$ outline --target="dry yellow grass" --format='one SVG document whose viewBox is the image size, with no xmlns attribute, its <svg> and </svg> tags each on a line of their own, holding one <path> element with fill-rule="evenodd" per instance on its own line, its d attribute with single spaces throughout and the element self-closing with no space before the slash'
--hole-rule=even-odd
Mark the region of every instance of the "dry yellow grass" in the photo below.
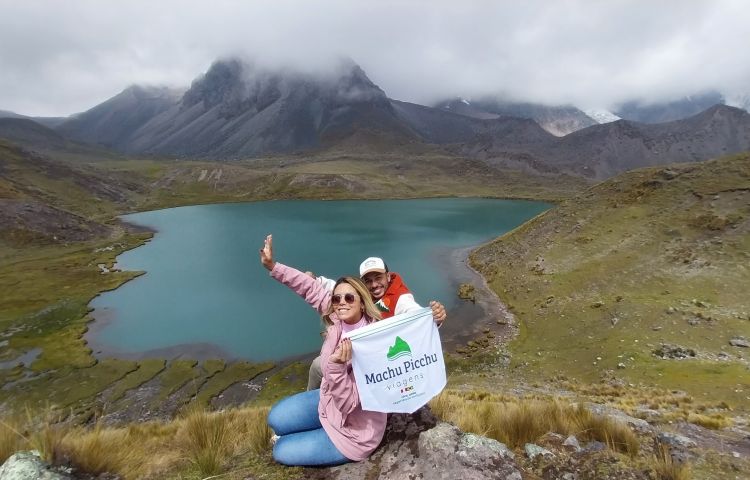
<svg viewBox="0 0 750 480">
<path fill-rule="evenodd" d="M 0 420 L 0 453 L 3 461 L 18 450 L 40 449 L 45 459 L 53 463 L 64 457 L 81 473 L 96 475 L 106 472 L 117 474 L 126 479 L 153 479 L 180 476 L 185 472 L 203 477 L 226 472 L 248 458 L 261 456 L 268 452 L 270 433 L 266 420 L 268 408 L 241 408 L 218 413 L 211 413 L 196 409 L 188 411 L 184 417 L 170 422 L 148 422 L 117 428 L 97 424 L 90 428 L 78 427 L 67 427 L 65 423 L 54 422 L 52 415 L 38 416 L 41 420 L 35 423 L 29 421 L 30 415 L 24 422 L 14 417 Z"/>
<path fill-rule="evenodd" d="M 0 420 L 0 464 L 4 463 L 7 459 L 16 452 L 23 449 L 28 444 L 28 440 L 24 433 L 24 428 L 23 423 L 14 417 L 11 417 Z"/>
<path fill-rule="evenodd" d="M 669 448 L 660 444 L 652 461 L 652 467 L 657 476 L 657 480 L 690 480 L 691 476 L 691 471 L 689 465 L 675 462 L 672 457 Z"/>
<path fill-rule="evenodd" d="M 221 473 L 231 454 L 231 449 L 234 439 L 230 430 L 230 423 L 225 415 L 219 414 L 214 414 L 198 409 L 192 409 L 186 416 L 178 433 L 178 440 L 181 449 L 190 461 L 203 476 L 210 476 Z"/>
<path fill-rule="evenodd" d="M 657 388 L 631 387 L 620 385 L 598 385 L 563 381 L 565 388 L 572 391 L 593 402 L 606 404 L 621 410 L 630 415 L 643 418 L 643 414 L 638 409 L 646 407 L 659 413 L 658 417 L 648 419 L 652 422 L 669 423 L 676 421 L 684 421 L 712 429 L 720 429 L 729 427 L 733 425 L 733 419 L 728 414 L 732 409 L 725 401 L 709 402 L 696 402 L 693 397 L 684 392 Z"/>
<path fill-rule="evenodd" d="M 55 462 L 60 456 L 60 451 L 63 440 L 66 434 L 66 427 L 60 424 L 52 423 L 45 423 L 40 428 L 32 430 L 29 434 L 28 440 L 29 448 L 40 452 L 42 458 L 49 462 Z"/>
<path fill-rule="evenodd" d="M 59 415 L 48 407 L 40 413 L 35 413 L 27 409 L 24 416 L 14 415 L 0 419 L 0 465 L 16 451 L 29 450 L 37 450 L 43 459 L 49 462 L 53 462 L 60 457 L 60 447 L 67 430 Z"/>
<path fill-rule="evenodd" d="M 98 475 L 105 472 L 122 472 L 126 470 L 129 464 L 135 460 L 137 452 L 127 437 L 127 431 L 116 429 L 107 429 L 97 425 L 92 429 L 88 430 L 82 429 L 77 429 L 68 433 L 62 443 L 61 449 L 67 457 L 71 459 L 71 463 L 79 470 L 94 475 Z"/>
<path fill-rule="evenodd" d="M 248 408 L 240 410 L 233 410 L 227 413 L 229 419 L 234 425 L 234 429 L 239 435 L 238 443 L 243 449 L 255 454 L 261 454 L 269 451 L 269 442 L 272 432 L 267 422 L 269 408 Z"/>
<path fill-rule="evenodd" d="M 271 432 L 267 424 L 267 409 L 261 408 L 234 410 L 218 413 L 210 413 L 198 408 L 193 408 L 186 415 L 177 434 L 177 439 L 180 449 L 193 466 L 204 476 L 215 475 L 225 471 L 233 459 L 250 454 L 261 454 L 268 450 Z"/>
<path fill-rule="evenodd" d="M 707 428 L 716 430 L 729 427 L 733 425 L 733 420 L 725 415 L 718 413 L 714 413 L 709 415 L 705 415 L 696 413 L 689 413 L 687 416 L 687 421 Z"/>
<path fill-rule="evenodd" d="M 26 432 L 27 448 L 39 451 L 43 459 L 49 462 L 55 462 L 60 456 L 60 450 L 63 439 L 68 429 L 67 425 L 64 422 L 64 417 L 61 412 L 48 404 L 43 410 L 36 412 L 26 407 L 26 421 L 24 427 Z"/>
<path fill-rule="evenodd" d="M 553 432 L 565 435 L 572 434 L 583 440 L 595 440 L 602 441 L 614 450 L 626 453 L 632 457 L 638 454 L 639 444 L 636 436 L 626 425 L 607 418 L 594 415 L 583 406 L 574 406 L 557 399 L 528 398 L 522 399 L 497 396 L 474 392 L 465 393 L 444 391 L 429 404 L 437 416 L 453 423 L 463 430 L 495 438 L 512 448 L 521 448 L 525 443 L 534 442 L 548 432 Z"/>
<path fill-rule="evenodd" d="M 173 444 L 177 427 L 171 423 L 150 422 L 122 428 L 109 428 L 98 424 L 91 428 L 78 427 L 70 430 L 63 439 L 60 448 L 63 455 L 81 472 L 96 475 L 106 472 L 118 473 L 126 479 L 145 478 L 158 478 L 164 473 L 178 467 L 184 461 Z"/>
</svg>

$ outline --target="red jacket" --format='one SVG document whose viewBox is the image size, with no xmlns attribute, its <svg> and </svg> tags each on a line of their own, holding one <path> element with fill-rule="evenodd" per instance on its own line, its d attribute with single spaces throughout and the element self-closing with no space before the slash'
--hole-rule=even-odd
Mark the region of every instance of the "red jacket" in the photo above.
<svg viewBox="0 0 750 480">
<path fill-rule="evenodd" d="M 394 316 L 397 303 L 400 297 L 405 294 L 412 294 L 398 273 L 390 272 L 386 275 L 391 275 L 391 280 L 387 289 L 383 297 L 376 302 L 376 305 L 381 312 L 383 319 L 389 318 Z"/>
</svg>

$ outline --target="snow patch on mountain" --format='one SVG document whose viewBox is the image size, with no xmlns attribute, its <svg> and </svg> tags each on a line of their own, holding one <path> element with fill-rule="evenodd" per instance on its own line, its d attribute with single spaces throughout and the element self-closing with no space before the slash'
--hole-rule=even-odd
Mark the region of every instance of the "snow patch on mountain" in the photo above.
<svg viewBox="0 0 750 480">
<path fill-rule="evenodd" d="M 583 111 L 584 113 L 599 124 L 610 123 L 621 119 L 620 117 L 609 111 L 605 109 L 588 109 Z"/>
</svg>

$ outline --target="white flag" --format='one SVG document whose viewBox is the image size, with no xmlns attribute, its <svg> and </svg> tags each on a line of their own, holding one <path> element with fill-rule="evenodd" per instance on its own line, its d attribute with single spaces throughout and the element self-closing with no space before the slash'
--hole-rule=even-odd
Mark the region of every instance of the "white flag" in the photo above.
<svg viewBox="0 0 750 480">
<path fill-rule="evenodd" d="M 363 410 L 391 413 L 391 412 L 412 413 L 424 405 L 446 386 L 445 366 L 439 334 L 429 307 L 373 323 L 343 335 L 351 339 L 353 351 L 352 366 Z"/>
</svg>

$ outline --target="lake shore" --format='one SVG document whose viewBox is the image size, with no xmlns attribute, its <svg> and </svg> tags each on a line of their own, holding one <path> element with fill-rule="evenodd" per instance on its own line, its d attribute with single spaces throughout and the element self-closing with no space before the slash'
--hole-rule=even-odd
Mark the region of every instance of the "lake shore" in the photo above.
<svg viewBox="0 0 750 480">
<path fill-rule="evenodd" d="M 448 318 L 445 324 L 441 329 L 441 337 L 446 353 L 474 339 L 489 329 L 502 341 L 512 338 L 516 332 L 515 318 L 512 314 L 486 283 L 486 279 L 469 265 L 468 258 L 470 253 L 484 244 L 479 244 L 438 253 L 436 257 L 440 258 L 440 264 L 444 265 L 456 297 L 449 299 L 444 299 L 444 303 L 451 305 L 448 312 Z M 457 292 L 460 284 L 469 284 L 475 286 L 475 301 L 457 299 Z"/>
<path fill-rule="evenodd" d="M 440 332 L 449 347 L 469 341 L 479 332 L 506 324 L 507 313 L 476 272 L 470 271 L 466 260 L 471 249 L 515 226 L 548 205 L 483 199 L 444 199 L 411 201 L 381 201 L 367 217 L 359 214 L 363 206 L 360 202 L 341 202 L 337 206 L 346 220 L 346 230 L 337 230 L 336 223 L 330 224 L 332 206 L 325 202 L 270 202 L 263 204 L 208 206 L 193 209 L 183 208 L 131 218 L 162 230 L 147 247 L 117 258 L 120 265 L 149 271 L 125 288 L 99 296 L 91 305 L 96 320 L 87 336 L 98 359 L 109 356 L 137 359 L 159 356 L 198 358 L 212 357 L 256 361 L 277 361 L 319 348 L 318 325 L 308 308 L 269 280 L 246 245 L 277 224 L 279 255 L 283 262 L 325 274 L 332 269 L 328 258 L 337 257 L 340 265 L 356 266 L 365 252 L 377 252 L 403 276 L 419 303 L 426 306 L 432 298 L 443 302 L 449 310 L 449 320 Z M 460 301 L 455 297 L 459 284 L 472 283 L 480 293 L 475 302 Z M 325 226 L 302 236 L 297 221 Z M 265 337 L 289 339 L 280 346 L 258 340 Z M 216 236 L 216 219 L 221 219 L 225 228 Z M 289 337 L 283 326 L 290 326 L 297 334 Z M 372 225 L 389 225 L 383 230 Z M 311 251 L 309 241 L 316 245 Z"/>
</svg>

